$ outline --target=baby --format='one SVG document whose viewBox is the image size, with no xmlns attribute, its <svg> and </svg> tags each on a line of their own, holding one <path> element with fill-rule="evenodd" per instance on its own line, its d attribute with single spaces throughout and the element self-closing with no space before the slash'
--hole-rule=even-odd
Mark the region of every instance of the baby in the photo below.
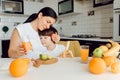
<svg viewBox="0 0 120 80">
<path fill-rule="evenodd" d="M 54 57 L 73 57 L 72 52 L 70 50 L 66 50 L 64 45 L 58 44 L 57 44 L 53 41 L 55 34 L 58 34 L 58 31 L 53 27 L 48 28 L 50 29 L 46 29 L 42 31 L 38 31 L 38 33 L 40 37 L 42 45 L 46 47 L 47 49 L 48 50 L 44 53 L 46 53 Z"/>
</svg>

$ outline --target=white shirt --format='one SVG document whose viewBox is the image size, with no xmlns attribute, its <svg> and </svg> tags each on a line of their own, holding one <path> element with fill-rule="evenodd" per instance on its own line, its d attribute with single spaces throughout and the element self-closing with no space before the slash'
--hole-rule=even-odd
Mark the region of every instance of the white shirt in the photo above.
<svg viewBox="0 0 120 80">
<path fill-rule="evenodd" d="M 44 47 L 41 43 L 40 38 L 37 31 L 35 31 L 32 27 L 30 23 L 23 23 L 25 24 L 21 24 L 16 27 L 16 29 L 17 29 L 21 39 L 21 41 L 23 37 L 29 38 L 30 42 L 31 42 L 33 51 L 28 53 L 26 53 L 28 54 L 22 57 L 36 58 L 39 57 L 39 54 L 45 52 L 46 51 L 46 47 Z"/>
<path fill-rule="evenodd" d="M 56 48 L 55 46 L 54 50 L 49 51 L 51 50 L 47 50 L 43 53 L 46 54 L 50 55 L 54 57 L 58 57 L 62 52 L 63 54 L 64 49 L 65 51 L 65 46 L 60 44 L 56 44 Z"/>
</svg>

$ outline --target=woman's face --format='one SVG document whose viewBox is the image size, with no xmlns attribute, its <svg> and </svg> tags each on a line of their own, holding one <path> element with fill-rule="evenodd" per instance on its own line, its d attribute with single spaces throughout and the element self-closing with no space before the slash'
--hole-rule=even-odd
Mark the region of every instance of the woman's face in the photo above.
<svg viewBox="0 0 120 80">
<path fill-rule="evenodd" d="M 50 27 L 50 25 L 52 25 L 57 21 L 53 18 L 48 16 L 42 16 L 42 13 L 40 13 L 38 17 L 38 29 L 42 31 L 43 30 L 51 28 Z"/>
<path fill-rule="evenodd" d="M 50 43 L 53 43 L 53 41 L 52 41 L 50 36 L 40 36 L 41 41 L 42 45 L 46 47 L 52 44 Z"/>
</svg>

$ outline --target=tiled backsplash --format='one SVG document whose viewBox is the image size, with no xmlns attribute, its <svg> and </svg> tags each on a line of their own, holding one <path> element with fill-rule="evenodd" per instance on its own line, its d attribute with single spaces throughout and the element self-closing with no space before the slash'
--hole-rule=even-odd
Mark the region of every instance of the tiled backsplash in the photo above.
<svg viewBox="0 0 120 80">
<path fill-rule="evenodd" d="M 62 28 L 62 34 L 71 36 L 71 35 L 75 34 L 73 35 L 78 34 L 95 34 L 99 36 L 105 37 L 109 37 L 113 35 L 113 23 L 110 21 L 113 17 L 113 4 L 103 6 L 99 7 L 97 7 L 93 8 L 92 1 L 93 0 L 85 0 L 84 3 L 81 4 L 85 4 L 83 5 L 85 6 L 81 7 L 83 11 L 81 14 L 77 15 L 72 15 L 68 16 L 60 17 L 58 21 L 58 25 L 57 23 L 55 26 L 58 30 L 60 34 L 60 28 Z M 88 16 L 88 14 L 90 11 L 94 11 L 94 15 L 92 15 Z M 73 22 L 76 22 L 76 25 L 72 25 Z"/>
<path fill-rule="evenodd" d="M 27 16 L 12 16 L 4 15 L 0 15 L 0 55 L 1 57 L 2 49 L 1 44 L 1 40 L 6 39 L 10 39 L 10 37 L 15 26 L 19 23 L 23 23 L 27 18 Z M 9 29 L 7 33 L 5 34 L 2 30 L 3 26 L 7 26 Z"/>
<path fill-rule="evenodd" d="M 18 23 L 23 23 L 26 19 L 28 17 L 24 16 L 12 16 L 0 15 L 0 35 L 1 33 L 0 38 L 10 38 L 12 31 L 14 28 Z M 9 30 L 6 34 L 5 36 L 5 34 L 2 30 L 3 26 L 7 26 L 9 29 Z"/>
</svg>

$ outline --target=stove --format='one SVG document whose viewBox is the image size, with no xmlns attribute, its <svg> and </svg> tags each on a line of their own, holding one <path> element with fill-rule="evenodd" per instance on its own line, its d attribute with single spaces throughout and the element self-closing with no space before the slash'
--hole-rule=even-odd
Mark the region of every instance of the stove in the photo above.
<svg viewBox="0 0 120 80">
<path fill-rule="evenodd" d="M 78 35 L 72 35 L 72 38 L 94 38 L 107 39 L 113 39 L 113 37 L 103 37 L 97 36 L 94 34 L 82 34 Z"/>
<path fill-rule="evenodd" d="M 99 37 L 94 34 L 81 34 L 79 35 L 72 35 L 72 37 L 77 38 L 97 38 Z"/>
</svg>

